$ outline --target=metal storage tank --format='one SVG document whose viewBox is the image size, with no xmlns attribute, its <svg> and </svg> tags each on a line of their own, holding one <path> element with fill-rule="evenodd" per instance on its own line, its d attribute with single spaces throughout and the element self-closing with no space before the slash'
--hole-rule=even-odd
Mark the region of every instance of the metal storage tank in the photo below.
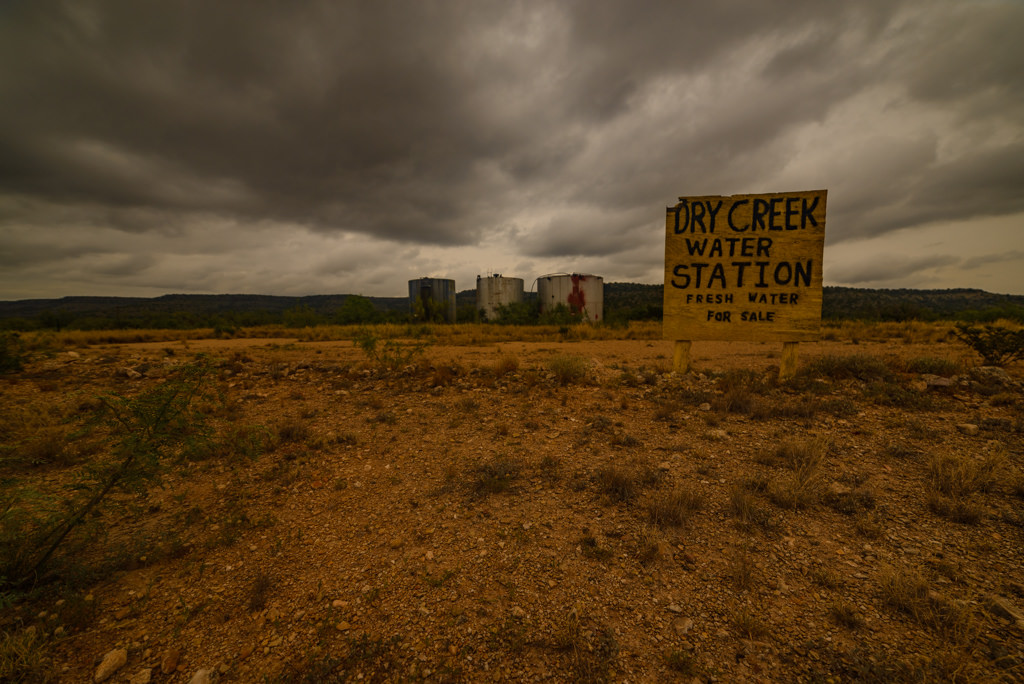
<svg viewBox="0 0 1024 684">
<path fill-rule="evenodd" d="M 477 276 L 476 309 L 484 311 L 488 320 L 494 320 L 498 307 L 505 306 L 523 301 L 524 295 L 524 279 L 503 277 L 499 274 L 494 274 L 486 277 Z"/>
<path fill-rule="evenodd" d="M 450 279 L 424 277 L 408 281 L 410 310 L 414 317 L 424 320 L 441 320 L 452 323 L 456 322 L 456 294 L 455 281 Z"/>
<path fill-rule="evenodd" d="M 603 278 L 592 274 L 551 274 L 539 277 L 537 287 L 541 313 L 549 311 L 559 304 L 564 304 L 574 313 L 582 313 L 585 320 L 596 322 L 603 319 Z"/>
</svg>

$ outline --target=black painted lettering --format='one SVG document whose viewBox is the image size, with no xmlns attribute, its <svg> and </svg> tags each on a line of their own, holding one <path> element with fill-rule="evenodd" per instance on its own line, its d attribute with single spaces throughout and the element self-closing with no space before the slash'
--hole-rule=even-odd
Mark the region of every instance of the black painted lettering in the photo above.
<svg viewBox="0 0 1024 684">
<path fill-rule="evenodd" d="M 690 266 L 696 271 L 695 280 L 695 287 L 700 288 L 701 286 L 702 277 L 703 269 L 711 264 L 705 263 L 691 263 Z"/>
<path fill-rule="evenodd" d="M 743 282 L 744 272 L 747 267 L 751 265 L 751 262 L 747 261 L 748 262 L 732 262 L 732 266 L 736 267 L 737 271 L 737 280 L 736 287 L 743 287 Z"/>
<path fill-rule="evenodd" d="M 755 198 L 752 207 L 752 213 L 751 230 L 766 230 L 764 219 L 768 211 L 769 206 L 767 201 L 759 198 Z"/>
<path fill-rule="evenodd" d="M 683 200 L 675 207 L 667 210 L 674 212 L 674 233 L 677 234 L 683 233 L 689 231 L 689 220 L 690 214 L 687 200 Z M 680 215 L 685 211 L 685 218 L 681 223 L 680 219 Z"/>
<path fill-rule="evenodd" d="M 769 224 L 768 226 L 769 230 L 782 230 L 783 226 L 776 223 L 776 219 L 781 216 L 782 212 L 778 207 L 782 202 L 782 198 L 772 198 L 770 201 Z"/>
<path fill-rule="evenodd" d="M 715 238 L 712 243 L 708 256 L 711 258 L 716 257 L 722 257 L 722 248 L 721 239 Z"/>
<path fill-rule="evenodd" d="M 799 295 L 793 292 L 790 296 L 790 303 L 795 306 L 798 302 Z"/>
<path fill-rule="evenodd" d="M 690 256 L 703 256 L 708 241 L 707 237 L 701 240 L 686 238 L 686 244 Z"/>
<path fill-rule="evenodd" d="M 806 228 L 808 221 L 817 228 L 818 224 L 813 215 L 813 213 L 818 204 L 819 197 L 814 195 L 813 202 L 809 207 L 807 199 L 802 199 L 801 220 L 801 228 Z"/>
<path fill-rule="evenodd" d="M 811 280 L 811 276 L 813 269 L 813 260 L 808 260 L 805 266 L 798 262 L 794 264 L 794 285 L 799 286 L 802 278 L 804 286 L 810 286 Z"/>
<path fill-rule="evenodd" d="M 716 217 L 717 214 L 720 210 L 723 204 L 723 200 L 719 200 L 717 206 L 712 207 L 710 202 L 708 202 L 707 207 L 709 213 L 710 219 L 710 231 L 708 232 L 714 233 L 715 229 Z"/>
<path fill-rule="evenodd" d="M 708 280 L 707 286 L 710 288 L 715 280 L 720 281 L 722 289 L 727 287 L 725 276 L 724 267 L 722 263 L 716 263 L 713 268 Z"/>
<path fill-rule="evenodd" d="M 735 232 L 744 232 L 751 228 L 749 224 L 741 227 L 734 224 L 734 213 L 737 209 L 739 207 L 748 203 L 748 200 L 744 199 L 733 203 L 728 212 L 728 223 L 730 228 Z M 678 222 L 678 214 L 677 216 L 677 224 Z"/>
<path fill-rule="evenodd" d="M 697 225 L 700 224 L 701 232 L 706 233 L 707 231 L 704 223 L 705 209 L 703 202 L 695 202 L 692 209 L 692 232 L 696 232 Z"/>
<path fill-rule="evenodd" d="M 741 256 L 749 258 L 754 256 L 753 251 L 755 241 L 754 238 L 742 238 L 741 249 Z M 732 254 L 729 256 L 733 256 Z"/>
<path fill-rule="evenodd" d="M 795 206 L 798 204 L 799 198 L 793 197 L 788 197 L 786 200 L 785 219 L 785 230 L 795 230 L 799 227 L 791 220 L 799 214 L 799 209 Z"/>
<path fill-rule="evenodd" d="M 679 264 L 673 267 L 673 275 L 676 277 L 671 280 L 672 286 L 678 289 L 685 289 L 690 286 L 691 278 L 687 271 L 687 266 L 683 264 Z M 677 282 L 675 278 L 679 278 L 681 282 Z"/>
<path fill-rule="evenodd" d="M 755 287 L 768 287 L 768 284 L 765 280 L 765 270 L 770 264 L 770 262 L 755 262 L 755 266 L 759 267 L 759 274 L 758 281 L 755 285 Z"/>
<path fill-rule="evenodd" d="M 772 239 L 767 237 L 759 237 L 757 240 L 757 257 L 762 257 L 770 258 L 769 250 L 772 245 Z"/>
<path fill-rule="evenodd" d="M 787 285 L 792 280 L 793 270 L 791 264 L 788 262 L 783 261 L 776 266 L 774 274 L 774 282 L 779 285 Z"/>
</svg>

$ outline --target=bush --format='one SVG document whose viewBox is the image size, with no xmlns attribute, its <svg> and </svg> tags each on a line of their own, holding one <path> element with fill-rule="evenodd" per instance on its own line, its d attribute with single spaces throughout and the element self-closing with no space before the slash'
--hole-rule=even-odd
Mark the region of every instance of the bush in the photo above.
<svg viewBox="0 0 1024 684">
<path fill-rule="evenodd" d="M 548 367 L 554 374 L 557 381 L 562 385 L 567 385 L 582 382 L 586 377 L 590 367 L 590 363 L 588 359 L 578 355 L 564 354 L 560 354 L 551 358 L 548 363 Z"/>
<path fill-rule="evenodd" d="M 39 580 L 57 552 L 103 509 L 114 492 L 141 492 L 160 475 L 165 455 L 204 429 L 204 419 L 192 406 L 205 390 L 205 382 L 211 371 L 206 363 L 187 365 L 157 386 L 133 398 L 114 395 L 101 398 L 101 408 L 97 418 L 105 423 L 110 442 L 109 455 L 83 467 L 76 482 L 59 496 L 47 496 L 25 489 L 7 490 L 0 497 L 0 590 L 6 586 L 25 586 Z M 88 544 L 92 537 L 77 540 L 80 545 Z"/>
<path fill-rule="evenodd" d="M 817 358 L 806 366 L 802 374 L 812 377 L 826 377 L 834 380 L 857 379 L 863 381 L 888 379 L 893 375 L 889 366 L 881 359 L 866 354 L 856 354 L 848 356 L 840 356 L 828 355 Z"/>
<path fill-rule="evenodd" d="M 386 340 L 381 344 L 380 338 L 368 329 L 363 329 L 354 339 L 354 344 L 376 365 L 383 371 L 393 371 L 409 365 L 423 353 L 427 345 L 425 342 L 402 344 L 394 340 Z"/>
<path fill-rule="evenodd" d="M 21 369 L 25 361 L 22 341 L 19 335 L 16 333 L 5 332 L 0 334 L 0 373 L 15 372 Z"/>
<path fill-rule="evenodd" d="M 961 323 L 956 326 L 955 336 L 981 355 L 985 365 L 996 366 L 1003 366 L 1024 357 L 1024 329 L 1014 331 L 998 326 L 988 325 L 978 328 Z"/>
</svg>

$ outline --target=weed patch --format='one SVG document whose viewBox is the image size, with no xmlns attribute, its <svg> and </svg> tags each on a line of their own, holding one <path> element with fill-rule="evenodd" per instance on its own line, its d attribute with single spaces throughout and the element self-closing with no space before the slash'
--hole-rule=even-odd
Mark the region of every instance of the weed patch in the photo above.
<svg viewBox="0 0 1024 684">
<path fill-rule="evenodd" d="M 499 459 L 492 462 L 478 465 L 471 471 L 469 480 L 472 493 L 478 496 L 483 496 L 511 491 L 514 482 L 521 476 L 522 465 L 519 461 L 510 459 Z"/>
<path fill-rule="evenodd" d="M 590 360 L 582 356 L 569 354 L 558 354 L 548 360 L 547 367 L 554 375 L 557 382 L 561 385 L 566 385 L 583 383 L 589 374 L 591 365 Z"/>
<path fill-rule="evenodd" d="M 678 487 L 671 490 L 658 493 L 651 497 L 647 505 L 647 511 L 650 522 L 661 527 L 680 526 L 688 522 L 694 513 L 702 509 L 704 504 L 704 496 L 695 489 L 684 487 Z"/>
</svg>

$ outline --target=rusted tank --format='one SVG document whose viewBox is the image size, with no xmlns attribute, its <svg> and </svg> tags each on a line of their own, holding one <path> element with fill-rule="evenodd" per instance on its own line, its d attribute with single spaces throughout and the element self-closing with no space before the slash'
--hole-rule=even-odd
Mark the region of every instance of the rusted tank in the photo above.
<svg viewBox="0 0 1024 684">
<path fill-rule="evenodd" d="M 454 280 L 448 279 L 425 277 L 409 281 L 409 300 L 411 313 L 415 319 L 419 320 L 455 323 L 456 317 L 456 288 Z"/>
<path fill-rule="evenodd" d="M 603 278 L 597 275 L 572 273 L 574 274 L 551 274 L 539 277 L 537 283 L 537 289 L 541 312 L 545 313 L 562 304 L 574 313 L 583 314 L 584 319 L 593 322 L 597 322 L 603 319 Z"/>
<path fill-rule="evenodd" d="M 496 319 L 498 307 L 522 302 L 524 297 L 524 279 L 504 277 L 499 274 L 494 274 L 486 277 L 477 275 L 476 308 L 483 311 L 487 319 L 492 321 Z"/>
</svg>

